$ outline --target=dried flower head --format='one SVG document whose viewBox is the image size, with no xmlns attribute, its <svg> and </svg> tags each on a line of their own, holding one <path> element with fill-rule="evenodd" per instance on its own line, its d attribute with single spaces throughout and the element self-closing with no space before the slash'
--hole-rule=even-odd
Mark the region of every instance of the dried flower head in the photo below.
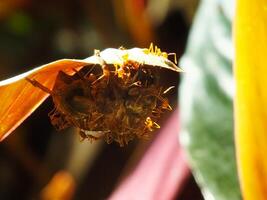
<svg viewBox="0 0 267 200">
<path fill-rule="evenodd" d="M 164 65 L 152 65 L 148 62 L 154 62 L 149 59 L 160 58 L 158 62 L 164 61 L 165 67 L 174 71 L 180 71 L 172 62 L 167 59 L 167 54 L 162 52 L 156 47 L 154 51 L 153 46 L 148 49 L 139 49 L 135 56 L 130 50 L 119 49 L 119 59 L 110 61 L 105 59 L 106 55 L 96 50 L 93 57 L 94 61 L 82 67 L 76 68 L 71 68 L 72 72 L 69 71 L 59 70 L 55 78 L 53 87 L 48 87 L 41 82 L 34 78 L 26 76 L 26 80 L 34 86 L 51 95 L 54 103 L 55 107 L 49 114 L 52 124 L 59 130 L 72 126 L 77 127 L 82 140 L 87 139 L 91 141 L 102 138 L 108 143 L 115 141 L 123 146 L 136 137 L 141 138 L 148 138 L 152 131 L 159 128 L 158 121 L 164 111 L 171 110 L 168 100 L 164 95 L 174 87 L 164 88 L 160 85 L 160 67 L 164 67 Z M 135 58 L 139 53 L 148 57 L 141 62 Z"/>
</svg>

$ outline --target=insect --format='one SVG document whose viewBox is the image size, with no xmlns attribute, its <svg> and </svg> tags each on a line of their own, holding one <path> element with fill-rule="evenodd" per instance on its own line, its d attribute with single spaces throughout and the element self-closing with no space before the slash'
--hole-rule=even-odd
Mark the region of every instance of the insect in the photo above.
<svg viewBox="0 0 267 200">
<path fill-rule="evenodd" d="M 173 64 L 167 65 L 169 61 L 163 53 L 157 48 L 156 53 L 146 49 L 140 49 L 136 48 L 131 50 L 121 49 L 116 50 L 116 57 L 104 52 L 95 51 L 95 55 L 89 58 L 92 60 L 79 69 L 75 68 L 68 68 L 68 72 L 61 70 L 58 71 L 53 86 L 49 88 L 34 78 L 29 77 L 25 77 L 28 83 L 52 96 L 55 107 L 49 114 L 51 122 L 58 131 L 73 126 L 79 129 L 79 134 L 82 140 L 87 140 L 92 141 L 102 139 L 109 143 L 115 141 L 122 147 L 135 138 L 148 138 L 154 130 L 160 128 L 158 121 L 163 113 L 171 108 L 165 95 L 173 86 L 167 88 L 163 88 L 160 83 L 160 67 L 164 67 L 177 72 L 181 70 Z M 151 64 L 157 59 L 164 64 L 158 67 Z"/>
<path fill-rule="evenodd" d="M 177 58 L 175 53 L 170 53 L 162 52 L 161 49 L 156 46 L 153 45 L 153 43 L 151 43 L 148 49 L 144 49 L 144 52 L 147 54 L 152 54 L 158 56 L 165 57 L 163 58 L 169 59 L 167 58 L 171 55 L 173 55 L 174 59 L 174 63 L 177 64 Z"/>
</svg>

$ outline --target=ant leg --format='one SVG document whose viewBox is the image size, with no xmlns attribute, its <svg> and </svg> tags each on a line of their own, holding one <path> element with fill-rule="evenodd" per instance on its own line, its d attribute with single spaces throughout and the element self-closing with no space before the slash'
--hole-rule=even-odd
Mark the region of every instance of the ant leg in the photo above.
<svg viewBox="0 0 267 200">
<path fill-rule="evenodd" d="M 52 91 L 48 88 L 43 85 L 34 79 L 30 79 L 26 77 L 25 80 L 26 80 L 30 83 L 35 87 L 37 87 L 41 89 L 43 91 L 47 93 L 52 95 L 53 93 L 53 91 Z"/>
<path fill-rule="evenodd" d="M 102 66 L 103 74 L 97 79 L 93 82 L 92 81 L 92 85 L 99 81 L 100 80 L 106 77 L 107 79 L 107 84 L 109 81 L 110 72 L 108 68 L 107 70 L 107 65 L 106 64 Z"/>
<path fill-rule="evenodd" d="M 142 85 L 141 81 L 137 81 L 135 82 L 130 85 L 129 86 L 129 87 L 134 86 L 141 87 L 141 83 Z"/>
<path fill-rule="evenodd" d="M 149 50 L 150 53 L 154 53 L 154 47 L 153 43 L 150 43 Z"/>
<path fill-rule="evenodd" d="M 171 90 L 175 88 L 175 86 L 171 86 L 165 90 L 162 94 L 166 94 L 167 93 Z"/>
<path fill-rule="evenodd" d="M 83 80 L 87 80 L 87 76 L 92 72 L 96 65 L 97 64 L 94 64 L 91 69 L 87 72 L 85 74 L 80 71 L 79 71 L 74 68 L 72 68 L 73 71 L 77 74 L 78 74 L 79 77 Z"/>
<path fill-rule="evenodd" d="M 159 93 L 157 94 L 152 94 L 152 96 L 155 96 L 161 103 L 161 107 L 160 109 L 168 110 L 171 111 L 172 109 L 172 108 L 169 103 L 168 99 L 161 96 L 161 94 L 165 94 L 170 90 L 174 88 L 172 85 L 171 87 L 170 87 L 163 92 L 162 91 L 162 86 L 159 90 Z"/>
<path fill-rule="evenodd" d="M 71 69 L 83 80 L 85 80 L 84 76 L 85 77 L 86 76 L 82 75 L 84 74 L 74 68 Z"/>
<path fill-rule="evenodd" d="M 174 58 L 174 63 L 177 64 L 177 58 L 176 53 L 169 53 L 166 55 L 170 56 L 171 54 Z"/>
<path fill-rule="evenodd" d="M 84 76 L 85 78 L 89 76 L 94 69 L 96 65 L 97 64 L 94 64 L 91 69 L 87 72 L 86 73 Z"/>
<path fill-rule="evenodd" d="M 103 71 L 101 76 L 91 84 L 94 84 L 100 80 L 106 77 L 107 77 L 107 84 L 109 81 L 110 72 L 107 64 L 104 59 L 100 56 L 100 52 L 99 50 L 95 50 L 95 56 L 97 56 L 99 60 L 102 70 Z"/>
</svg>

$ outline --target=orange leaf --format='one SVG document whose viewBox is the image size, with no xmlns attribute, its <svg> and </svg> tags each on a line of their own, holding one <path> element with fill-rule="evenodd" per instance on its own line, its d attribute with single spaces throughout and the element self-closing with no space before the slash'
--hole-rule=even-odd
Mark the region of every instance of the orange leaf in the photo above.
<svg viewBox="0 0 267 200">
<path fill-rule="evenodd" d="M 81 61 L 71 60 L 60 60 L 40 67 L 10 79 L 0 82 L 0 121 L 0 140 L 2 140 L 6 137 L 45 100 L 49 95 L 36 87 L 34 87 L 25 80 L 25 76 L 26 77 L 37 80 L 45 86 L 52 89 L 57 74 L 59 70 L 70 71 L 69 68 L 75 68 L 84 66 L 86 63 Z"/>
</svg>

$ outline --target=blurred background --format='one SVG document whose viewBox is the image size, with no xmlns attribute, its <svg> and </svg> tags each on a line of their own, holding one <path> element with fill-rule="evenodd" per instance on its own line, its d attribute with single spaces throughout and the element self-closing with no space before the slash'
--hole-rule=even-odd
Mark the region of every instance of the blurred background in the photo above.
<svg viewBox="0 0 267 200">
<path fill-rule="evenodd" d="M 160 47 L 162 51 L 176 53 L 178 59 L 184 52 L 190 26 L 198 4 L 198 0 L 114 0 L 110 1 L 102 0 L 79 0 L 75 1 L 67 0 L 0 0 L 0 80 L 3 80 L 41 65 L 62 58 L 86 58 L 93 54 L 94 49 L 117 48 L 121 46 L 127 48 L 138 47 L 142 48 L 149 47 L 151 42 Z M 113 143 L 108 145 L 98 140 L 92 144 L 86 141 L 81 143 L 78 136 L 72 128 L 58 134 L 51 124 L 47 115 L 53 108 L 53 103 L 50 97 L 18 128 L 5 141 L 0 144 L 0 199 L 109 199 L 121 186 L 121 182 L 126 179 L 137 167 L 146 153 L 151 151 L 152 146 L 165 131 L 158 132 L 148 141 L 133 140 L 128 146 L 122 148 Z M 174 193 L 173 198 L 178 200 L 187 199 L 203 199 L 192 175 L 187 171 L 184 180 Z M 163 71 L 162 75 L 164 80 L 177 87 L 179 83 L 179 75 L 172 72 Z M 178 97 L 177 90 L 172 90 L 169 95 L 173 109 L 176 110 Z M 160 123 L 163 130 L 173 116 L 167 112 Z M 172 130 L 178 143 L 178 127 L 177 130 Z M 128 199 L 118 196 L 113 196 L 113 199 Z M 164 144 L 156 147 L 164 149 Z"/>
</svg>

